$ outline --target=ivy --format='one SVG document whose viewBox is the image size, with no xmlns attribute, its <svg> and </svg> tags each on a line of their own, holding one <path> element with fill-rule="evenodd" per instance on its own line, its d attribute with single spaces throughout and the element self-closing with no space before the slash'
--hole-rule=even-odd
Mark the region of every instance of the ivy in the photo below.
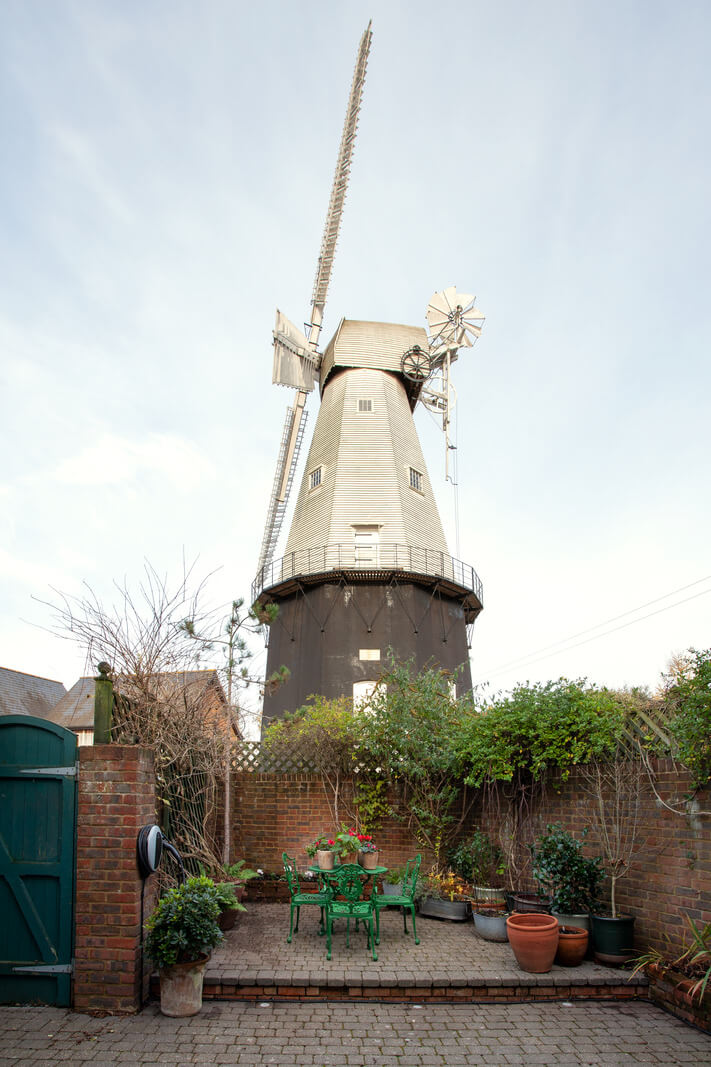
<svg viewBox="0 0 711 1067">
<path fill-rule="evenodd" d="M 463 723 L 459 744 L 460 757 L 466 766 L 465 783 L 479 787 L 486 782 L 519 780 L 523 775 L 542 780 L 548 771 L 555 770 L 563 780 L 567 779 L 572 766 L 613 752 L 623 728 L 625 714 L 622 700 L 612 691 L 588 686 L 585 680 L 572 681 L 562 678 L 552 682 L 516 686 L 510 695 L 493 702 Z"/>
<path fill-rule="evenodd" d="M 694 788 L 704 785 L 711 779 L 711 649 L 697 650 L 692 648 L 684 658 L 676 664 L 674 671 L 666 678 L 665 700 L 673 715 L 669 727 L 678 748 L 678 756 L 692 774 Z"/>
</svg>

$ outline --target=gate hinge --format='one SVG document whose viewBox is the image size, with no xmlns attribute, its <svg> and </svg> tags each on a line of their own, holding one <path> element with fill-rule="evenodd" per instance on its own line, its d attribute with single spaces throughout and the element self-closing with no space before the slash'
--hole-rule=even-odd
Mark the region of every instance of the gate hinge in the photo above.
<svg viewBox="0 0 711 1067">
<path fill-rule="evenodd" d="M 21 768 L 19 773 L 27 775 L 47 775 L 69 777 L 77 777 L 78 771 L 78 762 L 72 765 L 60 767 Z"/>
<path fill-rule="evenodd" d="M 12 973 L 41 974 L 73 974 L 74 970 L 74 962 L 66 964 L 19 966 L 12 967 Z"/>
</svg>

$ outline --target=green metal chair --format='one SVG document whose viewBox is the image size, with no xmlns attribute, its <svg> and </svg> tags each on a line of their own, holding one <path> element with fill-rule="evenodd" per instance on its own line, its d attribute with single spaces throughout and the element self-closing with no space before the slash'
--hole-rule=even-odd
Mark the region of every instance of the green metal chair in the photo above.
<svg viewBox="0 0 711 1067">
<path fill-rule="evenodd" d="M 298 932 L 300 909 L 301 905 L 316 905 L 320 907 L 320 917 L 319 936 L 323 936 L 325 928 L 324 910 L 331 896 L 331 892 L 327 889 L 316 892 L 302 892 L 295 860 L 283 852 L 282 857 L 290 894 L 290 928 L 287 942 L 291 944 L 292 934 Z M 296 910 L 296 924 L 294 927 L 294 914 Z"/>
<path fill-rule="evenodd" d="M 370 873 L 357 863 L 347 863 L 328 875 L 331 886 L 331 897 L 326 906 L 327 960 L 331 959 L 333 919 L 345 918 L 347 922 L 346 933 L 346 944 L 349 948 L 350 919 L 356 919 L 356 928 L 361 919 L 368 930 L 368 945 L 371 949 L 373 961 L 377 961 L 377 955 L 375 950 L 373 896 L 371 892 L 363 900 L 363 892 L 370 878 Z"/>
<path fill-rule="evenodd" d="M 414 860 L 408 860 L 403 881 L 401 894 L 397 895 L 374 894 L 372 899 L 376 920 L 376 934 L 375 943 L 380 944 L 379 927 L 380 912 L 387 907 L 398 907 L 402 908 L 404 931 L 407 935 L 407 910 L 411 912 L 414 939 L 415 945 L 420 943 L 416 933 L 415 912 L 415 903 L 414 899 L 421 861 L 421 854 L 417 854 Z"/>
</svg>

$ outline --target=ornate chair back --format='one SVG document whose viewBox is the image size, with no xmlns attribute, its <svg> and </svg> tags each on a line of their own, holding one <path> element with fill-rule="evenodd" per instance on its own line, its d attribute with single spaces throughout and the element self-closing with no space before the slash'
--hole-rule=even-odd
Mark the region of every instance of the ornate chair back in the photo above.
<svg viewBox="0 0 711 1067">
<path fill-rule="evenodd" d="M 294 897 L 300 893 L 300 885 L 296 863 L 296 859 L 289 857 L 287 853 L 283 851 L 282 856 L 284 868 L 291 897 Z"/>
<path fill-rule="evenodd" d="M 419 871 L 421 863 L 421 854 L 417 854 L 414 860 L 407 861 L 405 874 L 403 879 L 401 896 L 413 901 L 419 875 Z"/>
<path fill-rule="evenodd" d="M 336 869 L 329 879 L 331 883 L 334 896 L 338 905 L 338 911 L 342 914 L 346 911 L 356 912 L 361 909 L 356 907 L 363 904 L 363 891 L 369 880 L 370 874 L 360 865 L 356 863 L 347 863 Z"/>
</svg>

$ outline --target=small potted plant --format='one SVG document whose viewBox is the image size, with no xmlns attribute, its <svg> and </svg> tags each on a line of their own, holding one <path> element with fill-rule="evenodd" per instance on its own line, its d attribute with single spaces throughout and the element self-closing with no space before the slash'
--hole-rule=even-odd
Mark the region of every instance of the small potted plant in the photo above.
<svg viewBox="0 0 711 1067">
<path fill-rule="evenodd" d="M 226 932 L 234 927 L 238 914 L 247 910 L 242 903 L 246 892 L 246 883 L 252 879 L 259 877 L 259 871 L 245 867 L 246 860 L 242 859 L 232 864 L 223 866 L 221 873 L 224 879 L 216 883 L 216 887 L 220 896 L 221 908 L 221 913 L 218 921 L 221 929 Z"/>
<path fill-rule="evenodd" d="M 359 864 L 366 870 L 374 870 L 378 865 L 378 848 L 370 834 L 357 834 L 358 845 L 357 858 Z"/>
<path fill-rule="evenodd" d="M 384 895 L 389 896 L 396 896 L 402 894 L 402 886 L 404 875 L 404 867 L 394 867 L 388 869 L 383 876 L 382 883 L 382 890 Z"/>
<path fill-rule="evenodd" d="M 184 883 L 169 890 L 161 897 L 147 923 L 146 953 L 160 969 L 161 1013 L 171 1017 L 184 1017 L 197 1014 L 201 1007 L 204 970 L 211 950 L 224 938 L 217 921 L 220 913 L 220 897 L 213 881 L 202 875 L 187 879 Z"/>
<path fill-rule="evenodd" d="M 336 862 L 340 857 L 343 847 L 338 834 L 331 834 L 325 833 L 320 835 L 310 844 L 306 846 L 305 850 L 308 856 L 316 861 L 316 865 L 322 870 L 333 870 Z"/>
</svg>

